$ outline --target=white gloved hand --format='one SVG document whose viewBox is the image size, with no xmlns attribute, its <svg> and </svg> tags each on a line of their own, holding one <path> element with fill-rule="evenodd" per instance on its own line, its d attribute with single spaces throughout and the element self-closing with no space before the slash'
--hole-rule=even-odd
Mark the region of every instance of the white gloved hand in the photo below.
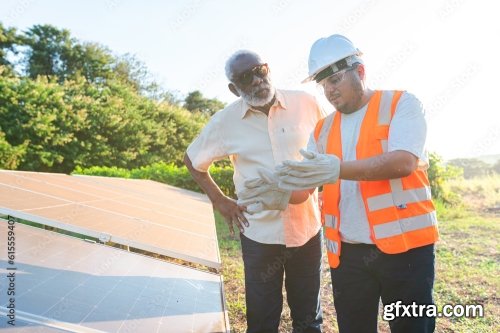
<svg viewBox="0 0 500 333">
<path fill-rule="evenodd" d="M 245 181 L 244 185 L 245 189 L 237 193 L 238 199 L 237 204 L 246 206 L 248 214 L 252 214 L 260 212 L 264 210 L 283 210 L 287 208 L 292 191 L 284 190 L 278 187 L 278 178 L 272 171 L 262 168 L 258 169 L 259 178 L 253 178 Z"/>
<path fill-rule="evenodd" d="M 303 190 L 318 187 L 324 184 L 334 183 L 338 180 L 340 169 L 340 160 L 337 156 L 328 154 L 321 154 L 301 149 L 300 152 L 303 157 L 304 155 L 304 160 L 300 161 L 295 161 L 287 160 L 275 168 L 279 179 L 279 187 L 283 189 L 292 191 L 297 190 Z"/>
</svg>

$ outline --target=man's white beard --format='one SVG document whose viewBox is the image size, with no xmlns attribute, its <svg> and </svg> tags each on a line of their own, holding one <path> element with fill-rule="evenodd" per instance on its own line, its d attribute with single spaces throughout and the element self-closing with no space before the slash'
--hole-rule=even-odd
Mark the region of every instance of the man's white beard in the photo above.
<svg viewBox="0 0 500 333">
<path fill-rule="evenodd" d="M 276 90 L 275 90 L 274 86 L 270 85 L 270 89 L 268 95 L 262 98 L 248 94 L 238 89 L 238 91 L 240 94 L 242 98 L 248 105 L 257 107 L 261 107 L 271 102 L 275 94 Z"/>
</svg>

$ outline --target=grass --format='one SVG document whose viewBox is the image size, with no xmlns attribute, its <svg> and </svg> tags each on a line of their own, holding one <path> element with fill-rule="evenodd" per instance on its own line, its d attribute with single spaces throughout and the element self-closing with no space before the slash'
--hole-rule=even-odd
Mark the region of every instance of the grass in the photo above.
<svg viewBox="0 0 500 333">
<path fill-rule="evenodd" d="M 486 211 L 500 207 L 500 174 L 495 174 L 491 175 L 467 179 L 462 178 L 449 180 L 445 183 L 448 190 L 460 196 L 463 202 L 475 210 Z"/>
<path fill-rule="evenodd" d="M 434 294 L 436 303 L 440 308 L 445 304 L 483 304 L 485 313 L 483 318 L 437 318 L 436 332 L 500 332 L 500 303 L 496 292 L 499 290 L 500 262 L 498 237 L 500 229 L 500 216 L 476 214 L 462 207 L 452 209 L 437 202 L 441 239 L 437 245 L 436 276 Z M 233 333 L 246 332 L 245 312 L 244 273 L 239 240 L 231 238 L 227 226 L 220 216 L 216 214 L 217 231 L 223 267 L 224 285 L 231 329 Z M 338 332 L 333 303 L 332 289 L 327 261 L 324 254 L 321 297 L 322 301 L 325 333 Z M 280 332 L 291 332 L 290 312 L 285 302 L 282 314 Z M 379 332 L 389 332 L 387 323 L 379 317 Z"/>
</svg>

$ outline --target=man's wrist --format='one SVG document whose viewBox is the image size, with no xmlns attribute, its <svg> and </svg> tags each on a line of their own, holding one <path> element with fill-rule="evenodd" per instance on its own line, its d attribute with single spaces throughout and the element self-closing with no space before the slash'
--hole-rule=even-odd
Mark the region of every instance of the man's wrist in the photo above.
<svg viewBox="0 0 500 333">
<path fill-rule="evenodd" d="M 228 199 L 221 191 L 217 192 L 216 192 L 209 196 L 214 206 L 216 206 L 216 207 L 222 204 L 223 204 L 224 201 Z"/>
</svg>

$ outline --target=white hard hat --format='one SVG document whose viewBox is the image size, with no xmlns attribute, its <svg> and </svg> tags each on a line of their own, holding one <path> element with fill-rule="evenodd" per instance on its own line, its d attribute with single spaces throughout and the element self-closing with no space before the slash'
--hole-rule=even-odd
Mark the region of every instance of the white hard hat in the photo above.
<svg viewBox="0 0 500 333">
<path fill-rule="evenodd" d="M 310 51 L 308 64 L 309 70 L 309 76 L 301 82 L 303 83 L 308 82 L 314 79 L 321 72 L 326 69 L 331 68 L 328 76 L 351 65 L 356 62 L 362 63 L 362 61 L 359 57 L 363 53 L 358 49 L 357 49 L 349 39 L 339 34 L 335 34 L 326 38 L 322 38 L 316 41 L 312 46 Z M 346 61 L 338 64 L 335 63 L 345 59 Z"/>
</svg>

